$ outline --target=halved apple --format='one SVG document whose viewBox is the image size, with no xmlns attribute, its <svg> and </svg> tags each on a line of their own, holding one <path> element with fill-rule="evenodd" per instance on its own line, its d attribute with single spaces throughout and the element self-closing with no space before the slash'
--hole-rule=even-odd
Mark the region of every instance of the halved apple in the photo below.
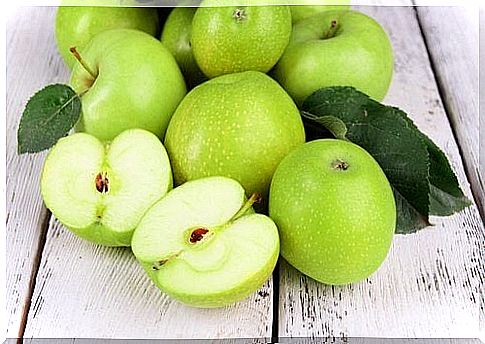
<svg viewBox="0 0 485 344">
<path fill-rule="evenodd" d="M 119 134 L 111 143 L 105 145 L 95 137 L 84 133 L 79 133 L 60 139 L 50 152 L 45 162 L 41 178 L 41 192 L 46 205 L 58 220 L 76 234 L 85 239 L 99 244 L 111 246 L 130 246 L 133 231 L 146 211 L 172 188 L 172 176 L 170 164 L 165 148 L 155 135 L 147 131 L 139 129 L 132 129 Z"/>
<path fill-rule="evenodd" d="M 258 289 L 270 276 L 275 266 L 279 253 L 279 238 L 276 225 L 269 217 L 254 213 L 252 206 L 256 199 L 255 195 L 246 201 L 244 188 L 233 179 L 222 177 L 209 177 L 188 182 L 174 189 L 152 207 L 143 218 L 134 233 L 132 243 L 133 252 L 154 282 L 163 292 L 186 304 L 197 307 L 221 307 L 241 300 Z"/>
</svg>

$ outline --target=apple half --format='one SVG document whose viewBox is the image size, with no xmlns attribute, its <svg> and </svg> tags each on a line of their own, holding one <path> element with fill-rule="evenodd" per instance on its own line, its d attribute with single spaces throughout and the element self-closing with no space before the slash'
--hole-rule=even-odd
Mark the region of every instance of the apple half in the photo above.
<svg viewBox="0 0 485 344">
<path fill-rule="evenodd" d="M 110 246 L 130 246 L 133 231 L 146 211 L 172 188 L 172 174 L 168 156 L 164 147 L 158 138 L 150 132 L 139 129 L 132 129 L 121 133 L 109 144 L 104 144 L 95 137 L 85 133 L 77 133 L 59 140 L 48 155 L 41 175 L 41 193 L 47 207 L 59 221 L 80 237 L 98 244 Z"/>
<path fill-rule="evenodd" d="M 208 177 L 188 182 L 174 189 L 152 207 L 143 218 L 134 233 L 132 243 L 133 252 L 152 280 L 162 291 L 183 303 L 196 307 L 221 307 L 241 300 L 258 289 L 270 277 L 279 256 L 279 239 L 277 227 L 269 217 L 254 213 L 252 206 L 255 200 L 254 195 L 246 201 L 244 188 L 236 181 L 225 177 Z"/>
</svg>

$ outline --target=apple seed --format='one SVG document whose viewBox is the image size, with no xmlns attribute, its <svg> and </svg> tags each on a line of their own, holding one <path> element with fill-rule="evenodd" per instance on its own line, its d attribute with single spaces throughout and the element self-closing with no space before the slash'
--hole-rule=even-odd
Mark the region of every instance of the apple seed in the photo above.
<svg viewBox="0 0 485 344">
<path fill-rule="evenodd" d="M 109 180 L 106 172 L 102 172 L 98 173 L 95 179 L 95 183 L 97 191 L 101 193 L 107 193 L 109 190 Z"/>
<path fill-rule="evenodd" d="M 199 242 L 203 238 L 205 234 L 209 232 L 209 230 L 205 228 L 198 228 L 194 230 L 193 230 L 190 236 L 189 242 L 194 243 Z"/>
</svg>

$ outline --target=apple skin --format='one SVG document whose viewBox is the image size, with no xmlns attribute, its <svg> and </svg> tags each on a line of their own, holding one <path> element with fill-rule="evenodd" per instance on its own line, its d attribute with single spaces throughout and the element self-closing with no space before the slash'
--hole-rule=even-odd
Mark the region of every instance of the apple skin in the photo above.
<svg viewBox="0 0 485 344">
<path fill-rule="evenodd" d="M 103 141 L 109 141 L 125 130 L 133 128 L 139 128 L 147 130 L 155 134 L 162 139 L 172 115 L 178 105 L 187 92 L 183 77 L 175 60 L 168 50 L 162 43 L 155 38 L 140 31 L 124 29 L 103 31 L 92 39 L 81 55 L 86 63 L 98 74 L 95 80 L 79 63 L 73 68 L 70 84 L 77 93 L 88 90 L 82 97 L 82 116 L 75 130 L 88 132 Z"/>
<path fill-rule="evenodd" d="M 272 181 L 270 194 L 269 213 L 277 225 L 280 233 L 281 247 L 281 254 L 290 264 L 303 273 L 320 282 L 333 285 L 340 285 L 356 282 L 366 278 L 376 271 L 388 254 L 394 233 L 396 221 L 396 207 L 391 187 L 383 171 L 370 154 L 360 147 L 347 141 L 331 139 L 322 139 L 307 143 L 290 153 L 279 166 Z M 340 161 L 347 163 L 346 170 L 337 168 L 335 164 Z"/>
<path fill-rule="evenodd" d="M 301 1 L 291 3 L 297 3 L 300 5 L 292 5 L 291 8 L 292 22 L 294 24 L 304 19 L 312 16 L 318 13 L 327 11 L 336 10 L 346 10 L 350 9 L 350 0 L 321 0 L 317 1 L 313 0 L 299 0 Z M 322 5 L 314 5 L 317 3 Z"/>
<path fill-rule="evenodd" d="M 352 86 L 365 93 L 375 100 L 381 101 L 386 95 L 392 78 L 393 68 L 392 46 L 386 33 L 378 23 L 366 15 L 356 11 L 330 11 L 320 13 L 299 22 L 295 25 L 289 45 L 274 70 L 274 76 L 293 98 L 298 105 L 302 104 L 305 99 L 318 89 L 331 86 Z M 333 37 L 324 39 L 322 33 L 328 32 L 334 19 L 337 23 L 337 29 Z"/>
<path fill-rule="evenodd" d="M 213 7 L 199 7 L 194 16 L 192 24 L 192 35 L 191 40 L 194 56 L 199 66 L 206 76 L 210 78 L 222 75 L 252 70 L 266 73 L 275 65 L 287 46 L 291 32 L 291 13 L 288 6 L 224 6 L 225 0 L 204 0 L 200 6 L 215 6 Z M 251 4 L 256 4 L 259 2 L 254 0 Z"/>
<path fill-rule="evenodd" d="M 249 195 L 257 193 L 266 198 L 273 173 L 281 160 L 292 150 L 305 142 L 305 134 L 301 117 L 294 103 L 278 83 L 263 73 L 252 71 L 221 76 L 210 80 L 194 88 L 183 100 L 174 115 L 167 130 L 165 144 L 171 160 L 175 182 L 178 185 L 190 180 L 217 175 L 232 178 L 240 182 Z"/>
<path fill-rule="evenodd" d="M 72 47 L 76 47 L 78 51 L 82 52 L 87 43 L 98 33 L 111 29 L 135 29 L 143 31 L 153 36 L 158 33 L 159 20 L 157 10 L 153 8 L 104 7 L 94 6 L 81 6 L 77 7 L 65 6 L 58 7 L 56 18 L 55 33 L 58 49 L 63 59 L 70 69 L 77 63 L 76 60 L 68 50 Z"/>
<path fill-rule="evenodd" d="M 175 58 L 185 78 L 189 90 L 207 79 L 200 69 L 193 55 L 190 39 L 192 28 L 192 20 L 197 8 L 182 7 L 178 7 L 173 9 L 166 21 L 162 31 L 161 40 L 163 44 L 167 47 Z"/>
</svg>

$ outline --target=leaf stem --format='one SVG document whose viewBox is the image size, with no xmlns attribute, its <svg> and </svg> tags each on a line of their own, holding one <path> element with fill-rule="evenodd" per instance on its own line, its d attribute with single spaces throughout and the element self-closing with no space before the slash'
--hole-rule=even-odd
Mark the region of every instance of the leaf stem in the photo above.
<svg viewBox="0 0 485 344">
<path fill-rule="evenodd" d="M 77 51 L 76 47 L 72 47 L 71 46 L 70 51 L 86 71 L 87 72 L 94 78 L 92 79 L 96 79 L 97 75 L 93 71 L 82 58 L 78 51 Z"/>
</svg>

